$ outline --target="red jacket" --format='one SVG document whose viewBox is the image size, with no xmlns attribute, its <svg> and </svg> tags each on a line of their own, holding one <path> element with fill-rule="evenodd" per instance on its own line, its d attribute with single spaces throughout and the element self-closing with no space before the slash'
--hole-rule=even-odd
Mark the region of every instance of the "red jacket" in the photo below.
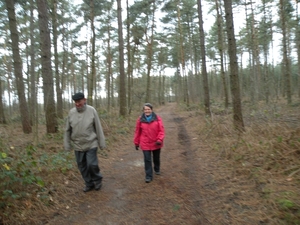
<svg viewBox="0 0 300 225">
<path fill-rule="evenodd" d="M 152 112 L 152 117 L 150 121 L 148 122 L 144 114 L 137 119 L 134 137 L 134 142 L 135 146 L 139 146 L 142 150 L 155 150 L 159 149 L 163 147 L 164 133 L 164 126 L 162 120 L 159 116 Z M 162 145 L 157 145 L 156 142 L 160 142 L 161 144 Z"/>
</svg>

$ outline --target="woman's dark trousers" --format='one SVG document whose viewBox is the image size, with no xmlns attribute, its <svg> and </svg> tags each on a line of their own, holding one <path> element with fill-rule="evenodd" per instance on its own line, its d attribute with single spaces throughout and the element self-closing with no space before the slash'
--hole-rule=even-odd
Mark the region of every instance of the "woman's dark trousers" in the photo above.
<svg viewBox="0 0 300 225">
<path fill-rule="evenodd" d="M 152 161 L 151 153 L 153 157 L 154 169 L 155 172 L 160 172 L 160 153 L 161 149 L 156 149 L 158 150 L 143 150 L 144 158 L 144 163 L 145 169 L 146 179 L 148 179 L 152 180 L 153 176 Z"/>
</svg>

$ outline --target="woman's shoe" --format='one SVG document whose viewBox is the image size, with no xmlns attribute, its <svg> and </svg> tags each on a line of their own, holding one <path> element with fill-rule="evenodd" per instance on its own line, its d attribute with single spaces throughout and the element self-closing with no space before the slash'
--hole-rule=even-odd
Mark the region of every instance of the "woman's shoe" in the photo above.
<svg viewBox="0 0 300 225">
<path fill-rule="evenodd" d="M 145 181 L 146 183 L 150 183 L 152 179 L 148 178 L 146 178 Z"/>
</svg>

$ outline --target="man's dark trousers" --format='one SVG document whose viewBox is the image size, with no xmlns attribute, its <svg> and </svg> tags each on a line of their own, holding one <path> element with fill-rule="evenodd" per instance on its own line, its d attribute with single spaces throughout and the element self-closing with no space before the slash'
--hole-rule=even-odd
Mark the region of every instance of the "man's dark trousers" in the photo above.
<svg viewBox="0 0 300 225">
<path fill-rule="evenodd" d="M 97 150 L 97 148 L 93 148 L 87 151 L 75 151 L 76 160 L 78 167 L 79 170 L 85 182 L 86 186 L 91 187 L 92 187 L 97 183 L 101 182 L 102 180 L 102 176 L 100 172 L 100 169 L 98 165 Z"/>
</svg>

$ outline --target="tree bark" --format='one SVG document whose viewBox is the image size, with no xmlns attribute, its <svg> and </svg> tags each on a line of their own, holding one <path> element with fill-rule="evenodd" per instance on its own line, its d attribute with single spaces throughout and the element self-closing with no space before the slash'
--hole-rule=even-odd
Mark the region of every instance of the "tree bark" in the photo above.
<svg viewBox="0 0 300 225">
<path fill-rule="evenodd" d="M 186 105 L 188 108 L 190 104 L 189 99 L 188 85 L 186 73 L 185 56 L 184 48 L 183 44 L 183 36 L 181 20 L 180 4 L 180 0 L 178 0 L 177 3 L 177 24 L 179 32 L 179 36 L 180 52 L 180 59 L 182 69 L 178 71 L 182 71 L 183 83 L 183 99 L 186 104 Z"/>
<path fill-rule="evenodd" d="M 298 86 L 297 90 L 298 98 L 300 98 L 300 20 L 298 12 L 299 12 L 298 8 L 298 4 L 296 4 L 296 16 L 297 14 L 296 19 L 297 23 L 296 30 L 296 39 L 297 55 L 297 62 L 298 60 L 297 64 L 298 68 L 297 66 L 298 73 L 297 78 L 297 88 Z"/>
<path fill-rule="evenodd" d="M 118 31 L 119 51 L 119 56 L 120 72 L 119 97 L 119 114 L 124 117 L 127 115 L 126 104 L 126 76 L 124 66 L 124 44 L 123 35 L 122 28 L 123 30 L 122 23 L 122 15 L 121 0 L 117 0 L 117 4 L 118 8 L 117 12 L 118 16 Z"/>
<path fill-rule="evenodd" d="M 59 72 L 59 67 L 58 48 L 57 42 L 58 38 L 58 34 L 57 11 L 57 0 L 53 0 L 52 3 L 52 19 L 53 39 L 54 54 L 55 72 L 55 79 L 56 91 L 57 111 L 57 117 L 61 119 L 63 119 L 63 108 L 62 97 L 61 78 Z"/>
<path fill-rule="evenodd" d="M 131 32 L 130 31 L 131 27 L 129 26 L 131 25 L 130 21 L 129 4 L 128 0 L 126 0 L 127 16 L 126 31 L 127 29 L 127 65 L 128 63 L 127 70 L 127 83 L 128 91 L 127 89 L 128 95 L 127 104 L 129 109 L 128 111 L 129 115 L 131 113 L 132 103 L 132 87 L 133 79 L 132 74 L 131 55 L 131 51 L 130 36 Z"/>
<path fill-rule="evenodd" d="M 107 48 L 106 63 L 107 67 L 106 84 L 106 89 L 107 107 L 107 111 L 110 112 L 112 98 L 111 100 L 111 91 L 112 73 L 112 58 L 111 41 L 111 30 L 109 25 L 108 27 L 108 32 L 107 30 L 108 35 L 107 44 Z"/>
<path fill-rule="evenodd" d="M 151 18 L 152 16 L 151 24 L 150 37 L 148 37 L 147 32 L 147 28 L 145 32 L 146 33 L 147 49 L 146 48 L 147 54 L 147 76 L 146 95 L 146 97 L 145 102 L 151 102 L 151 75 L 150 77 L 152 66 L 153 54 L 154 36 L 155 18 L 156 4 L 155 6 L 156 1 L 154 0 L 152 1 L 153 7 L 152 13 Z"/>
<path fill-rule="evenodd" d="M 243 120 L 240 93 L 239 79 L 238 72 L 238 66 L 236 48 L 236 42 L 234 32 L 233 16 L 232 9 L 232 0 L 224 0 L 226 24 L 227 33 L 228 41 L 228 48 L 230 63 L 230 74 L 231 92 L 232 96 L 233 112 L 233 120 L 234 126 L 237 130 L 242 131 L 244 131 L 244 124 Z"/>
<path fill-rule="evenodd" d="M 227 110 L 229 103 L 228 91 L 226 78 L 225 74 L 224 63 L 224 46 L 223 27 L 223 23 L 222 14 L 220 11 L 221 8 L 220 7 L 219 0 L 215 0 L 216 5 L 217 17 L 218 35 L 218 48 L 220 56 L 220 60 L 221 74 L 222 83 L 224 95 L 224 105 Z"/>
<path fill-rule="evenodd" d="M 288 46 L 287 27 L 287 19 L 285 13 L 285 8 L 284 1 L 282 0 L 280 0 L 280 18 L 282 33 L 282 39 L 283 59 L 283 63 L 284 83 L 284 90 L 286 94 L 287 99 L 287 103 L 290 104 L 292 103 L 292 99 L 291 82 L 290 62 L 288 51 Z"/>
<path fill-rule="evenodd" d="M 0 124 L 6 124 L 7 122 L 5 117 L 3 104 L 3 100 L 2 95 L 3 97 L 2 91 L 3 93 L 2 86 L 2 81 L 0 78 Z"/>
<path fill-rule="evenodd" d="M 48 25 L 49 20 L 48 19 L 48 12 L 46 0 L 37 0 L 39 22 L 41 45 L 41 52 L 42 74 L 43 79 L 44 99 L 44 108 L 45 112 L 46 122 L 47 133 L 53 133 L 57 132 L 57 119 L 55 107 L 54 94 L 54 89 L 53 74 L 51 64 L 51 48 L 50 33 Z"/>
<path fill-rule="evenodd" d="M 14 1 L 12 0 L 5 0 L 9 21 L 9 25 L 10 29 L 12 46 L 14 65 L 14 72 L 16 80 L 17 90 L 19 102 L 19 108 L 21 116 L 22 126 L 24 134 L 25 133 L 30 133 L 32 132 L 32 128 L 30 122 L 29 112 L 28 107 L 26 100 L 25 94 L 25 90 L 22 71 L 22 61 L 20 56 L 19 43 L 19 37 L 17 29 L 17 23 L 15 13 Z"/>
<path fill-rule="evenodd" d="M 91 74 L 89 75 L 88 84 L 88 101 L 90 105 L 93 105 L 93 99 L 95 83 L 96 74 L 95 63 L 95 48 L 96 41 L 95 28 L 94 22 L 95 18 L 94 5 L 94 0 L 90 0 L 90 18 L 92 35 L 91 39 L 92 43 L 91 62 Z"/>
<path fill-rule="evenodd" d="M 30 114 L 31 122 L 33 126 L 34 142 L 36 145 L 38 142 L 39 137 L 38 128 L 38 113 L 37 94 L 37 90 L 36 85 L 37 87 L 37 81 L 36 77 L 37 73 L 35 72 L 36 62 L 36 52 L 35 54 L 36 48 L 36 38 L 34 34 L 35 25 L 36 23 L 34 19 L 34 16 L 35 4 L 33 0 L 30 0 L 30 40 L 31 44 L 30 49 L 30 79 L 30 96 L 29 103 L 30 101 L 30 106 L 29 111 L 30 109 Z"/>
<path fill-rule="evenodd" d="M 208 82 L 208 78 L 206 66 L 206 57 L 205 40 L 204 33 L 203 24 L 202 7 L 201 0 L 199 0 L 197 1 L 198 9 L 199 28 L 200 36 L 200 43 L 202 68 L 201 72 L 202 72 L 203 83 L 204 93 L 204 99 L 205 113 L 207 116 L 211 116 L 210 105 L 209 87 Z"/>
</svg>

